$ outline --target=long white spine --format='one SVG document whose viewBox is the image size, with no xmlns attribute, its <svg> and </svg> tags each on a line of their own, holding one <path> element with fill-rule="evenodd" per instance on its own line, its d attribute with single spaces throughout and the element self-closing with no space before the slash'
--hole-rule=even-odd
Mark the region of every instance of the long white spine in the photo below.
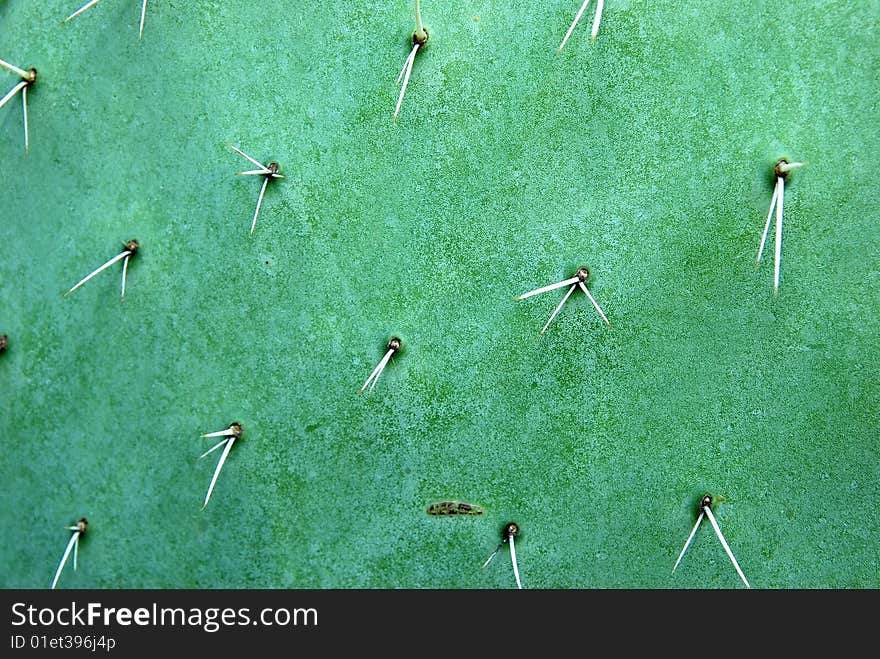
<svg viewBox="0 0 880 659">
<path fill-rule="evenodd" d="M 673 575 L 679 564 L 692 541 L 705 514 L 701 511 L 692 530 L 685 543 L 678 557 L 672 570 Z"/>
<path fill-rule="evenodd" d="M 71 537 L 68 543 L 65 551 L 56 571 L 54 578 L 51 585 L 51 589 L 55 589 L 56 586 L 64 566 L 69 556 L 71 551 L 77 543 L 80 533 L 79 531 L 75 531 Z"/>
<path fill-rule="evenodd" d="M 144 26 L 147 2 L 147 0 L 143 0 L 142 9 L 140 20 L 139 33 L 139 40 L 142 36 Z"/>
<path fill-rule="evenodd" d="M 65 19 L 65 22 L 70 20 L 82 13 L 99 2 L 101 0 L 92 0 L 79 9 L 74 12 Z"/>
<path fill-rule="evenodd" d="M 254 231 L 260 209 L 266 189 L 269 180 L 269 176 L 266 176 L 264 179 L 253 218 L 250 233 L 252 235 Z"/>
<path fill-rule="evenodd" d="M 544 334 L 549 326 L 563 306 L 568 299 L 577 287 L 577 284 L 572 284 L 571 286 L 550 317 L 545 325 L 541 330 L 541 334 Z"/>
<path fill-rule="evenodd" d="M 235 439 L 234 437 L 228 440 L 225 448 L 219 460 L 208 489 L 202 509 L 204 510 L 208 504 L 209 501 L 220 472 L 234 443 Z"/>
<path fill-rule="evenodd" d="M 590 300 L 596 310 L 600 315 L 606 324 L 606 325 L 610 326 L 610 322 L 601 308 L 591 294 L 584 283 L 585 282 L 580 281 L 579 284 L 580 287 Z"/>
<path fill-rule="evenodd" d="M 703 508 L 715 531 L 717 536 L 741 579 L 747 588 L 751 588 L 749 583 L 739 565 L 723 535 L 719 526 L 716 521 L 714 516 L 708 507 Z"/>
<path fill-rule="evenodd" d="M 577 283 L 580 279 L 576 276 L 527 292 L 516 297 L 517 300 L 520 300 L 559 288 Z"/>
<path fill-rule="evenodd" d="M 756 260 L 756 269 L 760 262 L 764 248 L 774 210 L 778 199 L 779 191 L 779 179 L 777 179 L 771 200 L 769 209 L 761 239 Z"/>
<path fill-rule="evenodd" d="M 29 74 L 24 70 L 1 59 L 0 60 L 0 67 L 6 68 L 10 71 L 15 73 L 23 78 L 28 78 Z"/>
<path fill-rule="evenodd" d="M 416 43 L 413 48 L 404 64 L 404 68 L 400 71 L 403 76 L 403 81 L 401 89 L 394 113 L 394 119 L 397 119 L 408 84 L 417 52 L 421 44 Z M 400 80 L 401 74 L 398 78 L 398 83 Z"/>
<path fill-rule="evenodd" d="M 591 41 L 595 41 L 597 36 L 602 15 L 604 0 L 598 0 L 598 2 L 591 32 Z"/>
<path fill-rule="evenodd" d="M 14 86 L 0 101 L 0 108 L 2 108 L 16 93 L 24 88 L 28 85 L 28 81 L 21 81 Z"/>
<path fill-rule="evenodd" d="M 778 176 L 778 184 L 779 194 L 776 207 L 776 224 L 774 272 L 774 295 L 778 295 L 780 280 L 781 252 L 783 224 L 784 185 L 784 179 Z"/>
<path fill-rule="evenodd" d="M 28 120 L 27 97 L 27 86 L 22 88 L 23 121 L 24 129 L 25 149 L 27 154 L 29 150 L 29 135 Z"/>
<path fill-rule="evenodd" d="M 74 285 L 64 296 L 68 295 L 105 269 L 122 259 L 131 255 L 131 250 L 126 250 L 113 258 L 98 268 Z"/>
<path fill-rule="evenodd" d="M 558 52 L 561 52 L 574 30 L 580 19 L 583 13 L 586 9 L 589 3 L 589 0 L 585 0 L 577 13 L 566 34 L 565 35 L 563 40 L 558 49 Z"/>
<path fill-rule="evenodd" d="M 513 568 L 517 585 L 519 589 L 523 588 L 520 578 L 517 561 L 515 547 L 514 535 L 512 533 L 509 537 L 510 552 Z"/>
</svg>

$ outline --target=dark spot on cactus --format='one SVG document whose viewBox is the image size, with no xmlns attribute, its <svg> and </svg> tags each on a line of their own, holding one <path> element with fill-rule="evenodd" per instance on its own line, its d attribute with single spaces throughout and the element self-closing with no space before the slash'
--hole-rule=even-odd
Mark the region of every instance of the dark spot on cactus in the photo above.
<svg viewBox="0 0 880 659">
<path fill-rule="evenodd" d="M 402 340 L 396 337 L 392 337 L 387 345 L 387 350 L 392 350 L 396 352 L 402 347 Z"/>
<path fill-rule="evenodd" d="M 8 344 L 8 335 L 4 334 L 0 336 L 0 353 L 4 352 L 7 348 Z"/>
<path fill-rule="evenodd" d="M 427 514 L 434 516 L 473 515 L 482 515 L 483 511 L 480 507 L 475 505 L 461 502 L 449 501 L 445 501 L 432 504 L 427 508 Z"/>
<path fill-rule="evenodd" d="M 132 257 L 136 255 L 139 249 L 139 242 L 133 239 L 125 243 L 124 244 L 125 249 L 131 252 L 130 256 Z"/>
<path fill-rule="evenodd" d="M 412 46 L 418 45 L 424 47 L 427 43 L 429 39 L 429 32 L 427 28 L 423 28 L 424 36 L 422 37 L 418 36 L 418 31 L 414 32 L 412 36 Z"/>
<path fill-rule="evenodd" d="M 520 529 L 517 523 L 511 522 L 504 526 L 502 533 L 502 543 L 507 542 L 512 537 L 518 537 Z"/>
<path fill-rule="evenodd" d="M 580 267 L 576 272 L 576 276 L 580 282 L 586 283 L 590 276 L 590 270 L 586 267 Z"/>
<path fill-rule="evenodd" d="M 83 517 L 78 520 L 76 524 L 77 530 L 82 536 L 86 533 L 88 526 L 87 520 Z"/>
</svg>

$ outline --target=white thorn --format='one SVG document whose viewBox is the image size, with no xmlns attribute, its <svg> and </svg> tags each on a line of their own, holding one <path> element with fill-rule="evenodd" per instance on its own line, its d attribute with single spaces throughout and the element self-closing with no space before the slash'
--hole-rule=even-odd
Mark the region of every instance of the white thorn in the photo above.
<svg viewBox="0 0 880 659">
<path fill-rule="evenodd" d="M 250 231 L 250 235 L 252 235 L 254 231 L 260 209 L 269 179 L 270 177 L 266 176 L 262 185 L 255 212 L 253 217 L 252 224 Z"/>
<path fill-rule="evenodd" d="M 575 276 L 568 279 L 533 290 L 515 297 L 516 300 L 521 300 L 536 295 L 569 285 L 577 283 L 580 279 L 576 276 Z"/>
<path fill-rule="evenodd" d="M 266 175 L 267 176 L 271 174 L 270 170 L 263 168 L 264 169 L 253 170 L 249 170 L 237 173 L 236 176 L 262 175 Z"/>
<path fill-rule="evenodd" d="M 774 296 L 778 295 L 780 279 L 781 253 L 783 222 L 784 184 L 784 179 L 780 176 L 778 180 L 779 194 L 776 209 L 776 229 L 775 242 L 774 265 Z"/>
<path fill-rule="evenodd" d="M 372 382 L 370 386 L 369 392 L 372 392 L 380 377 L 388 363 L 393 355 L 394 351 L 393 349 L 389 349 L 386 353 L 379 365 L 380 367 L 378 372 Z"/>
<path fill-rule="evenodd" d="M 357 394 L 361 395 L 372 380 L 374 385 L 369 388 L 372 392 L 373 387 L 384 369 L 394 351 L 395 350 L 389 348 L 383 357 L 371 373 Z"/>
<path fill-rule="evenodd" d="M 51 589 L 55 589 L 57 583 L 60 577 L 62 571 L 71 551 L 77 542 L 80 533 L 77 529 L 72 535 L 67 545 L 66 549 L 60 562 L 51 585 Z"/>
<path fill-rule="evenodd" d="M 405 63 L 401 73 L 404 74 L 403 81 L 399 97 L 395 108 L 394 119 L 397 119 L 399 112 L 409 80 L 413 66 L 415 57 L 416 54 L 420 45 L 418 43 L 414 45 L 412 50 Z M 397 80 L 400 81 L 400 75 Z"/>
<path fill-rule="evenodd" d="M 146 8 L 147 4 L 147 0 L 143 0 L 142 10 L 141 14 L 139 30 L 139 40 L 141 39 L 143 31 L 145 18 Z"/>
<path fill-rule="evenodd" d="M 761 239 L 755 265 L 756 269 L 760 262 L 765 244 L 774 210 L 778 199 L 779 191 L 779 184 L 780 178 L 777 176 L 777 181 L 774 187 L 774 191 L 771 200 L 769 209 Z"/>
<path fill-rule="evenodd" d="M 579 281 L 578 283 L 583 292 L 587 295 L 591 302 L 606 324 L 606 325 L 611 326 L 610 322 L 596 301 L 590 293 L 583 281 Z"/>
<path fill-rule="evenodd" d="M 29 150 L 29 138 L 28 121 L 27 98 L 27 86 L 22 88 L 23 117 L 24 131 L 25 143 L 26 155 Z"/>
<path fill-rule="evenodd" d="M 78 531 L 75 533 L 76 541 L 74 544 L 73 559 L 73 567 L 74 571 L 77 571 L 78 551 L 79 537 L 80 533 Z"/>
<path fill-rule="evenodd" d="M 232 436 L 236 434 L 235 430 L 231 428 L 228 428 L 221 431 L 205 434 L 201 435 L 201 438 L 220 437 L 220 436 L 227 437 Z"/>
<path fill-rule="evenodd" d="M 230 144 L 228 146 L 251 162 L 258 167 L 265 173 L 270 173 L 270 170 L 264 165 L 242 151 L 236 147 Z"/>
<path fill-rule="evenodd" d="M 503 545 L 502 541 L 490 555 L 481 567 L 481 569 L 485 569 L 486 567 L 498 553 Z"/>
<path fill-rule="evenodd" d="M 200 460 L 202 459 L 227 442 L 231 441 L 228 437 L 219 442 L 214 446 L 210 449 L 197 458 Z"/>
<path fill-rule="evenodd" d="M 373 370 L 361 388 L 358 392 L 358 395 L 361 395 L 380 370 L 382 366 L 382 360 Z"/>
<path fill-rule="evenodd" d="M 25 79 L 29 78 L 29 73 L 20 68 L 5 61 L 0 58 L 0 65 L 8 70 L 17 74 L 21 77 Z"/>
<path fill-rule="evenodd" d="M 416 28 L 416 32 L 420 40 L 424 34 L 424 29 L 420 12 L 420 5 L 419 0 L 414 0 L 414 5 Z"/>
<path fill-rule="evenodd" d="M 368 393 L 372 392 L 378 380 L 395 351 L 394 349 L 389 348 L 379 363 L 368 378 L 358 393 L 360 396 L 369 384 L 370 386 Z"/>
<path fill-rule="evenodd" d="M 563 298 L 560 302 L 547 322 L 541 331 L 543 335 L 551 323 L 563 306 L 568 299 L 577 287 L 576 283 L 571 285 L 571 286 Z"/>
<path fill-rule="evenodd" d="M 132 251 L 127 250 L 114 257 L 81 280 L 65 293 L 65 296 L 69 295 L 92 278 L 118 261 L 130 255 Z"/>
<path fill-rule="evenodd" d="M 595 41 L 598 32 L 603 10 L 604 0 L 598 0 L 598 2 L 594 19 L 591 32 L 591 41 Z"/>
<path fill-rule="evenodd" d="M 130 256 L 126 256 L 123 262 L 122 279 L 121 294 L 121 298 L 124 302 L 126 283 L 127 269 L 130 258 Z"/>
<path fill-rule="evenodd" d="M 404 63 L 396 80 L 396 84 L 400 84 L 401 81 L 406 71 L 408 65 L 410 61 L 414 56 L 414 54 L 418 48 L 418 44 L 414 44 L 413 48 L 408 55 Z"/>
<path fill-rule="evenodd" d="M 516 581 L 519 589 L 523 589 L 518 569 L 514 540 L 514 535 L 510 533 L 509 537 L 510 553 L 515 576 Z"/>
<path fill-rule="evenodd" d="M 803 166 L 806 163 L 798 162 L 793 163 L 780 163 L 778 166 L 778 170 L 783 173 L 787 173 L 792 171 Z"/>
<path fill-rule="evenodd" d="M 558 49 L 558 52 L 561 52 L 566 43 L 573 32 L 581 17 L 583 13 L 589 4 L 589 0 L 585 0 L 577 13 L 566 34 L 563 40 Z"/>
<path fill-rule="evenodd" d="M 235 441 L 235 437 L 226 440 L 226 446 L 219 460 L 210 484 L 206 495 L 202 510 L 204 510 L 208 504 L 214 487 L 223 465 Z"/>
<path fill-rule="evenodd" d="M 101 0 L 90 0 L 87 4 L 82 7 L 74 12 L 65 19 L 65 23 L 66 22 L 72 19 L 85 11 L 99 2 Z"/>
<path fill-rule="evenodd" d="M 673 575 L 675 571 L 692 541 L 705 514 L 701 511 L 692 530 L 685 543 L 678 557 L 672 570 Z"/>
<path fill-rule="evenodd" d="M 29 83 L 26 81 L 21 81 L 14 86 L 0 101 L 0 109 L 19 91 L 25 88 Z"/>
<path fill-rule="evenodd" d="M 749 583 L 746 578 L 725 539 L 709 507 L 705 506 L 703 508 L 728 556 L 732 562 L 738 574 L 748 589 L 751 588 Z"/>
</svg>

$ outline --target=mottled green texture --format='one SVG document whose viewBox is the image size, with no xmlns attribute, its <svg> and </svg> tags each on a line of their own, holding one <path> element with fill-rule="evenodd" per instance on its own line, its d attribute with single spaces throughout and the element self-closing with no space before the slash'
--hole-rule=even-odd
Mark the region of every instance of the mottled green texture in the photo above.
<svg viewBox="0 0 880 659">
<path fill-rule="evenodd" d="M 41 72 L 30 96 L 31 154 L 23 155 L 20 102 L 0 109 L 0 331 L 10 335 L 10 349 L 0 357 L 1 586 L 47 588 L 73 522 L 82 515 L 91 522 L 75 574 L 68 565 L 59 587 L 512 587 L 508 550 L 480 572 L 506 521 L 519 522 L 518 554 L 525 587 L 741 587 L 709 525 L 701 530 L 674 577 L 669 574 L 705 490 L 725 496 L 716 517 L 754 587 L 878 587 L 878 301 L 878 2 L 608 1 L 597 42 L 588 40 L 593 3 L 561 55 L 555 51 L 580 2 L 423 2 L 431 43 L 417 58 L 399 121 L 392 122 L 398 72 L 414 25 L 409 2 L 246 2 L 150 0 L 143 39 L 138 43 L 139 1 L 105 0 L 70 23 L 61 22 L 79 1 L 0 1 L 0 57 Z M 772 189 L 771 166 L 782 155 L 808 162 L 787 185 L 781 295 L 772 298 L 772 254 L 755 273 L 753 263 Z M 592 268 L 591 291 L 614 324 L 605 328 L 581 292 L 574 295 L 543 338 L 537 335 L 563 291 L 515 302 L 514 295 L 568 276 L 582 263 Z M 233 175 L 248 165 L 225 144 L 280 162 L 287 177 L 270 185 L 254 236 L 247 235 L 260 181 Z M 235 420 L 245 425 L 205 512 L 199 510 L 218 455 L 195 462 L 211 441 L 198 438 Z M 132 237 L 142 241 L 120 304 L 118 266 L 64 299 L 63 292 Z M 355 395 L 394 333 L 405 343 L 369 398 Z M 476 518 L 430 518 L 425 507 L 443 498 L 473 502 L 486 510 Z"/>
</svg>

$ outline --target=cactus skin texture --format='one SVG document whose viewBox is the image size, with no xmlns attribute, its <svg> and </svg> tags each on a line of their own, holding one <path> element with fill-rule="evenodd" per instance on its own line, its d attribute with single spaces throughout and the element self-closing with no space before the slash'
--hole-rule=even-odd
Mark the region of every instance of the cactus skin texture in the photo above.
<svg viewBox="0 0 880 659">
<path fill-rule="evenodd" d="M 0 515 L 0 587 L 44 588 L 54 567 L 65 524 L 84 515 L 95 524 L 79 571 L 66 573 L 60 587 L 372 587 L 509 588 L 510 569 L 478 570 L 510 518 L 525 530 L 515 549 L 528 587 L 735 588 L 740 582 L 715 541 L 694 542 L 684 570 L 668 574 L 701 492 L 725 495 L 718 519 L 754 587 L 880 587 L 880 507 L 864 506 L 854 522 L 852 500 L 876 481 L 878 281 L 878 182 L 863 167 L 880 156 L 876 126 L 877 17 L 870 3 L 839 3 L 825 13 L 811 3 L 607 1 L 595 44 L 586 18 L 560 55 L 555 52 L 579 2 L 421 3 L 432 42 L 418 56 L 399 118 L 393 121 L 397 74 L 411 46 L 412 6 L 409 2 L 150 3 L 143 38 L 138 41 L 139 2 L 103 2 L 63 24 L 76 3 L 0 2 L 0 58 L 41 71 L 29 95 L 30 154 L 24 154 L 20 101 L 0 109 L 0 326 L 15 346 L 0 357 L 0 477 L 6 497 Z M 786 183 L 784 257 L 779 299 L 772 298 L 771 262 L 754 271 L 755 254 L 773 189 L 772 167 L 781 158 L 807 162 Z M 581 264 L 590 267 L 589 287 L 614 325 L 606 328 L 583 295 L 572 295 L 544 337 L 537 335 L 564 290 L 514 303 L 513 295 L 567 277 Z M 239 418 L 248 434 L 231 452 L 206 511 L 199 511 L 213 466 L 197 436 Z M 120 303 L 117 266 L 65 299 L 62 293 L 134 235 L 142 248 L 129 267 L 125 303 Z M 281 167 L 286 178 L 268 186 L 254 236 L 247 234 L 261 180 L 235 176 L 245 163 L 227 144 Z M 404 340 L 370 397 L 355 395 L 392 335 Z M 480 502 L 482 516 L 426 516 L 427 505 L 445 500 Z"/>
</svg>

